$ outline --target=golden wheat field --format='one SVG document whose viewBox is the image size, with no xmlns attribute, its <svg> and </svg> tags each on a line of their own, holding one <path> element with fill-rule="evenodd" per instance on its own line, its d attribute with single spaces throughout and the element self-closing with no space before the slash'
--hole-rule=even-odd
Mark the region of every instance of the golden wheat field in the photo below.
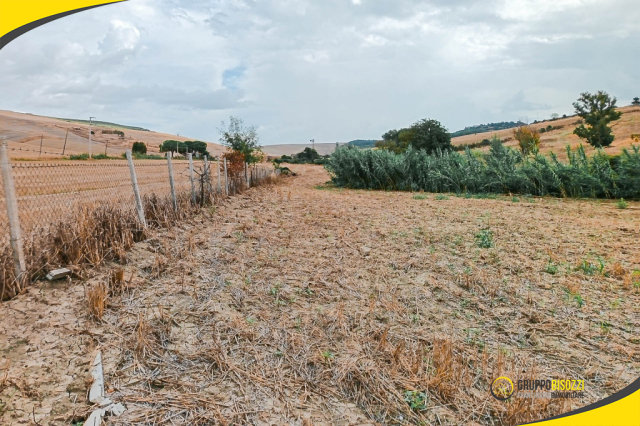
<svg viewBox="0 0 640 426">
<path fill-rule="evenodd" d="M 85 272 L 81 279 L 32 285 L 23 295 L 0 305 L 0 424 L 66 425 L 85 419 L 91 408 L 87 403 L 88 369 L 97 350 L 102 351 L 107 396 L 128 408 L 122 416 L 106 419 L 112 425 L 401 425 L 510 425 L 541 419 L 595 402 L 625 387 L 640 376 L 640 202 L 620 210 L 613 201 L 534 198 L 465 199 L 449 195 L 343 190 L 325 184 L 329 177 L 321 166 L 290 166 L 299 174 L 267 187 L 254 188 L 167 229 L 151 231 L 150 237 L 134 245 L 123 261 Z M 585 380 L 584 398 L 571 400 L 513 398 L 505 403 L 492 398 L 488 387 L 500 375 L 515 379 L 566 378 Z"/>
</svg>

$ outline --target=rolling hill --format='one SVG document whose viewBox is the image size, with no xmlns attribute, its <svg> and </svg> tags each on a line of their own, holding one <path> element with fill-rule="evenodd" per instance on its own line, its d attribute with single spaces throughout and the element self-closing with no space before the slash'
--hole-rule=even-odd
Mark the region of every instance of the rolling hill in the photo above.
<svg viewBox="0 0 640 426">
<path fill-rule="evenodd" d="M 5 138 L 8 142 L 11 158 L 37 159 L 60 158 L 64 148 L 65 154 L 76 154 L 87 153 L 89 149 L 89 127 L 87 122 L 82 120 L 61 119 L 0 110 L 0 139 Z M 131 147 L 132 143 L 137 141 L 146 143 L 150 154 L 159 153 L 159 146 L 163 141 L 169 139 L 183 141 L 195 139 L 151 131 L 145 129 L 103 122 L 98 122 L 91 127 L 94 133 L 92 137 L 92 154 L 106 153 L 111 156 L 119 156 Z M 226 149 L 221 144 L 209 143 L 208 151 L 215 157 Z M 114 129 L 124 131 L 124 138 L 120 137 L 116 134 L 102 133 Z M 42 154 L 40 148 L 42 142 Z"/>
</svg>

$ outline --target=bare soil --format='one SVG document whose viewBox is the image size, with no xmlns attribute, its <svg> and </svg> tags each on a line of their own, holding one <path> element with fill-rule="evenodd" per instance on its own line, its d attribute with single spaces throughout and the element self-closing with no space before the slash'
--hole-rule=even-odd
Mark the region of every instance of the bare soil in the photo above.
<svg viewBox="0 0 640 426">
<path fill-rule="evenodd" d="M 67 424 L 90 409 L 86 402 L 86 369 L 96 349 L 103 350 L 108 397 L 128 407 L 124 415 L 107 419 L 110 424 L 254 424 L 258 425 L 473 424 L 517 424 L 565 412 L 611 395 L 636 379 L 640 371 L 640 246 L 640 203 L 630 203 L 626 210 L 617 209 L 614 202 L 539 198 L 468 199 L 427 194 L 340 190 L 322 184 L 329 178 L 320 166 L 292 166 L 300 175 L 274 187 L 257 188 L 135 246 L 125 266 L 125 288 L 112 289 L 105 316 L 99 321 L 90 318 L 83 288 L 106 282 L 114 266 L 93 271 L 87 281 L 32 286 L 27 293 L 0 306 L 0 421 L 4 424 Z M 496 377 L 517 379 L 585 379 L 585 398 L 573 400 L 525 400 L 516 394 L 506 403 L 492 398 L 488 387 Z"/>
</svg>

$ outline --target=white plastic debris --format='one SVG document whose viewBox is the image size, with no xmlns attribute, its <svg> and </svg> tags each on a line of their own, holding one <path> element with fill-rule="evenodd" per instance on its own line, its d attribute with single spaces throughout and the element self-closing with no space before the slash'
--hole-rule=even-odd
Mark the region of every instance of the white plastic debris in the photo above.
<svg viewBox="0 0 640 426">
<path fill-rule="evenodd" d="M 89 395 L 89 401 L 93 403 L 101 403 L 104 398 L 104 382 L 102 362 L 101 356 L 101 352 L 99 350 L 94 361 L 91 369 L 91 373 L 93 380 L 90 390 Z"/>
<path fill-rule="evenodd" d="M 102 423 L 102 418 L 107 414 L 118 416 L 124 413 L 126 409 L 125 406 L 120 403 L 114 403 L 108 398 L 104 397 L 104 377 L 103 372 L 101 352 L 99 351 L 96 356 L 92 365 L 91 372 L 93 382 L 89 392 L 89 401 L 98 404 L 103 408 L 98 408 L 94 410 L 84 423 L 84 426 L 100 426 Z"/>
</svg>

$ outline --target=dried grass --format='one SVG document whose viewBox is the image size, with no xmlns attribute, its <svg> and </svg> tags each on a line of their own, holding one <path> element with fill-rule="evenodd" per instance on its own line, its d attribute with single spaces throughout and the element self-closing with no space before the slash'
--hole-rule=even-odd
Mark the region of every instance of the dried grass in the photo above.
<svg viewBox="0 0 640 426">
<path fill-rule="evenodd" d="M 88 308 L 89 315 L 94 319 L 100 321 L 103 317 L 107 303 L 108 293 L 108 288 L 106 284 L 102 283 L 96 283 L 89 288 L 86 292 L 86 296 Z"/>
<path fill-rule="evenodd" d="M 6 240 L 0 244 L 0 301 L 10 299 L 23 292 L 29 282 L 44 277 L 48 271 L 63 266 L 72 268 L 78 271 L 85 266 L 94 267 L 109 261 L 114 261 L 125 264 L 127 260 L 127 252 L 134 243 L 141 241 L 146 237 L 145 229 L 141 226 L 133 209 L 107 203 L 95 203 L 81 206 L 68 217 L 50 226 L 35 229 L 23 242 L 26 261 L 26 274 L 18 280 L 15 275 L 11 248 Z M 190 193 L 178 193 L 176 210 L 169 196 L 161 197 L 154 194 L 143 198 L 143 206 L 147 223 L 150 228 L 168 228 L 182 222 L 196 214 L 204 207 L 222 203 L 223 197 L 203 182 L 203 189 L 198 192 L 195 204 L 192 200 Z M 255 181 L 256 186 L 274 184 L 278 179 L 270 175 Z M 235 193 L 247 190 L 238 181 Z M 200 176 L 206 176 L 200 171 Z"/>
</svg>

